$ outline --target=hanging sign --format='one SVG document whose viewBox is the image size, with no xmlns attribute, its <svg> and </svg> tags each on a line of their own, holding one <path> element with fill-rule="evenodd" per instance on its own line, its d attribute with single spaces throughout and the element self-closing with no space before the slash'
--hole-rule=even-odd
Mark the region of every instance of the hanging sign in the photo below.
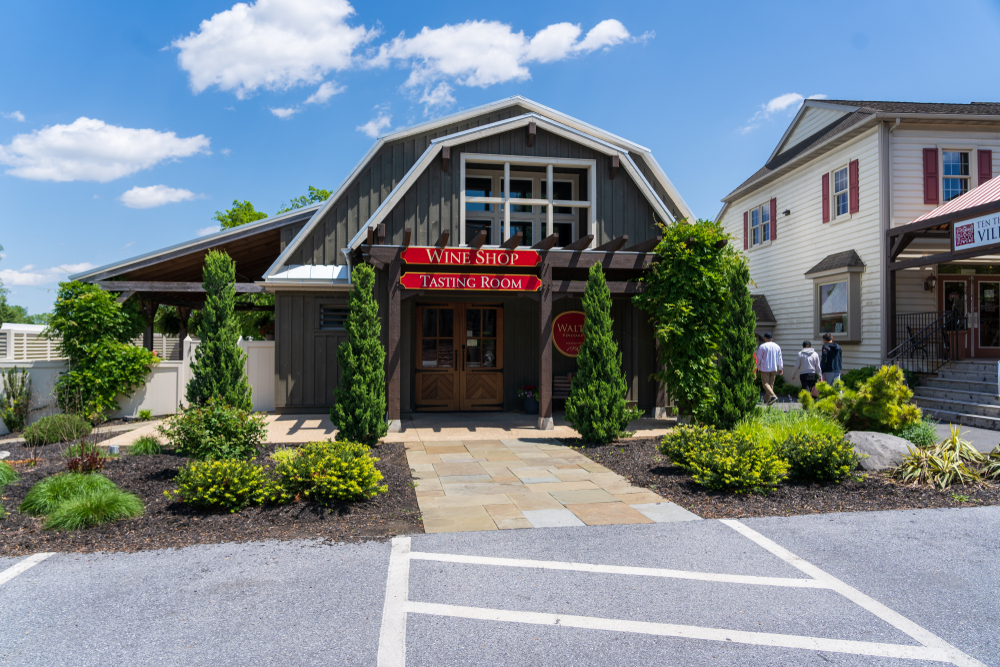
<svg viewBox="0 0 1000 667">
<path fill-rule="evenodd" d="M 965 221 L 953 223 L 953 249 L 956 251 L 991 245 L 1000 243 L 1000 214 L 992 213 L 987 215 Z"/>
<path fill-rule="evenodd" d="M 535 267 L 541 262 L 541 255 L 538 251 L 527 249 L 512 250 L 500 248 L 482 248 L 478 249 L 455 247 L 407 247 L 401 254 L 401 259 L 409 264 L 437 265 L 444 266 L 506 267 Z"/>
<path fill-rule="evenodd" d="M 584 341 L 584 330 L 585 314 L 581 311 L 566 311 L 555 316 L 552 329 L 553 343 L 557 351 L 568 357 L 577 357 Z"/>
<path fill-rule="evenodd" d="M 538 291 L 542 285 L 539 277 L 532 275 L 455 273 L 431 273 L 409 272 L 401 275 L 400 284 L 406 289 L 429 290 L 490 291 Z"/>
</svg>

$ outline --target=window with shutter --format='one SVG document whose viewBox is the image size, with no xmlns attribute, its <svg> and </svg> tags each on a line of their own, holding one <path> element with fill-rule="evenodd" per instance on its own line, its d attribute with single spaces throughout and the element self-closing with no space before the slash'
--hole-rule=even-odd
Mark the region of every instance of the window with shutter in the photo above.
<svg viewBox="0 0 1000 667">
<path fill-rule="evenodd" d="M 859 160 L 853 160 L 849 162 L 849 212 L 852 214 L 859 212 L 860 206 L 859 171 Z"/>
<path fill-rule="evenodd" d="M 983 150 L 981 149 L 977 151 L 978 165 L 978 184 L 982 184 L 992 179 L 993 176 L 992 171 L 992 150 Z"/>
<path fill-rule="evenodd" d="M 827 224 L 830 220 L 831 211 L 829 197 L 830 199 L 830 178 L 828 173 L 822 175 L 821 182 L 822 222 Z"/>
<path fill-rule="evenodd" d="M 938 191 L 939 193 L 938 178 L 938 152 L 936 148 L 924 148 L 923 153 L 924 191 L 924 204 L 930 204 L 937 205 L 939 202 Z"/>
<path fill-rule="evenodd" d="M 777 207 L 776 198 L 771 198 L 770 203 L 771 235 L 770 233 L 771 240 L 776 240 L 777 236 Z"/>
</svg>

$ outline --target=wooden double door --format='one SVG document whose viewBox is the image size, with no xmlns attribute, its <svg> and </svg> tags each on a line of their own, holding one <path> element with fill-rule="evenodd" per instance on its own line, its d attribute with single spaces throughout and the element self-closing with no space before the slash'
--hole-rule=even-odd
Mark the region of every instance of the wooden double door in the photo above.
<svg viewBox="0 0 1000 667">
<path fill-rule="evenodd" d="M 423 410 L 455 411 L 462 410 L 500 410 L 503 406 L 503 310 L 501 305 L 468 303 L 420 304 L 416 309 L 416 409 Z"/>
<path fill-rule="evenodd" d="M 976 275 L 964 276 L 951 274 L 942 277 L 940 309 L 954 312 L 955 316 L 952 323 L 953 338 L 956 342 L 956 354 L 959 359 L 970 357 L 983 358 L 1000 358 L 1000 275 Z"/>
</svg>

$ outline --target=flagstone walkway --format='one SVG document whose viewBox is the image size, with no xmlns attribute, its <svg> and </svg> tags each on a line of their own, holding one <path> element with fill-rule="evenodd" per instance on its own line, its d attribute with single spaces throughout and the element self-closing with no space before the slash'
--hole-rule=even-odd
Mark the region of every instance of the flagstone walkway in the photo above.
<svg viewBox="0 0 1000 667">
<path fill-rule="evenodd" d="M 490 440 L 406 442 L 408 460 L 416 482 L 416 493 L 426 533 L 548 527 L 649 523 L 694 520 L 700 518 L 647 489 L 634 487 L 624 478 L 569 447 L 558 444 L 548 438 Z"/>
</svg>

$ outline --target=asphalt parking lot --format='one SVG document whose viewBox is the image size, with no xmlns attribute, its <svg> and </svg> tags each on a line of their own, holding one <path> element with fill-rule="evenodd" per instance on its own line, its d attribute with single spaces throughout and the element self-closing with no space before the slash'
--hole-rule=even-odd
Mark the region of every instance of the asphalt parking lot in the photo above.
<svg viewBox="0 0 1000 667">
<path fill-rule="evenodd" d="M 1000 508 L 990 507 L 719 521 L 417 535 L 387 543 L 328 545 L 313 542 L 232 544 L 133 554 L 56 554 L 11 577 L 1 574 L 24 560 L 0 559 L 0 665 L 489 665 L 603 666 L 608 665 L 897 665 L 930 664 L 1000 665 L 996 628 L 1000 626 Z"/>
</svg>

